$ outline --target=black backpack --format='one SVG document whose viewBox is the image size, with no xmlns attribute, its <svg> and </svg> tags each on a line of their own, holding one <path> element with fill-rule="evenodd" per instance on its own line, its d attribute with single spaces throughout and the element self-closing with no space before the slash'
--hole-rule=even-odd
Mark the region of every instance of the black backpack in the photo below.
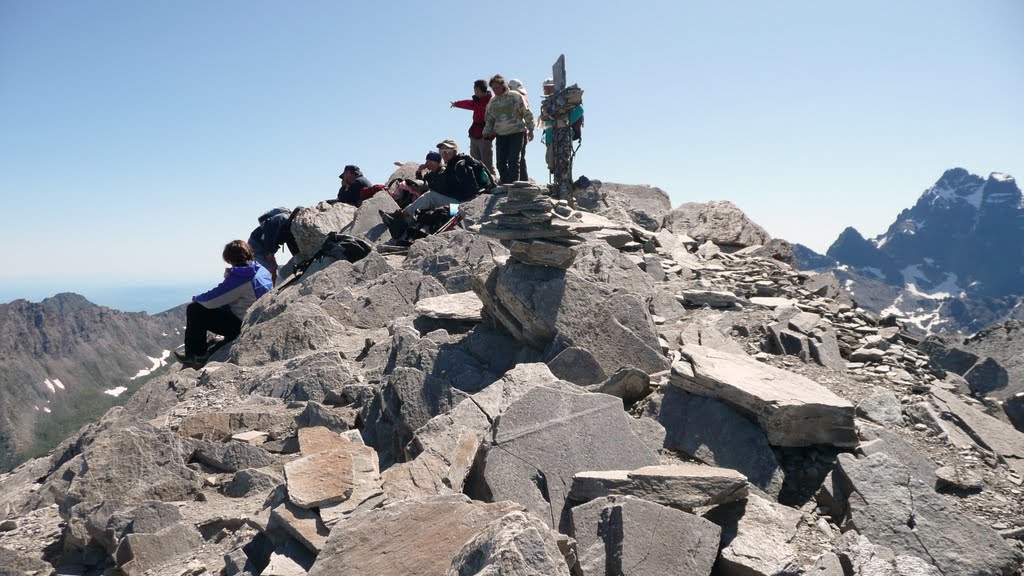
<svg viewBox="0 0 1024 576">
<path fill-rule="evenodd" d="M 296 282 L 313 263 L 325 257 L 330 257 L 336 260 L 345 260 L 351 262 L 356 262 L 366 257 L 372 250 L 372 246 L 359 238 L 337 232 L 330 232 L 319 251 L 310 258 L 295 265 L 294 275 L 288 282 L 281 286 L 282 289 Z"/>
<path fill-rule="evenodd" d="M 491 191 L 497 186 L 491 175 L 487 170 L 484 164 L 478 160 L 467 155 L 465 161 L 472 171 L 478 190 Z"/>
</svg>

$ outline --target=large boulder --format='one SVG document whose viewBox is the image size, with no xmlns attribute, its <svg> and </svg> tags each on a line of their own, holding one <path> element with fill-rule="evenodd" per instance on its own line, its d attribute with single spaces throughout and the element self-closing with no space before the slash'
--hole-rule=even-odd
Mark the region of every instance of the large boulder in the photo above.
<svg viewBox="0 0 1024 576">
<path fill-rule="evenodd" d="M 980 360 L 963 375 L 973 393 L 980 397 L 999 389 L 1004 388 L 1009 384 L 1009 376 L 1005 368 L 997 361 L 989 356 Z"/>
<path fill-rule="evenodd" d="M 645 301 L 634 294 L 612 291 L 608 286 L 586 279 L 576 271 L 524 265 L 511 262 L 492 271 L 486 281 L 475 284 L 474 289 L 483 301 L 487 314 L 498 321 L 517 339 L 539 350 L 547 348 L 557 337 L 564 347 L 577 346 L 587 349 L 600 365 L 605 374 L 613 374 L 623 367 L 633 367 L 650 374 L 667 369 L 668 362 L 661 352 L 656 331 Z"/>
<path fill-rule="evenodd" d="M 452 566 L 453 559 L 465 544 L 491 523 L 507 514 L 522 509 L 509 502 L 486 504 L 472 501 L 464 495 L 449 495 L 405 500 L 357 515 L 335 526 L 309 572 L 310 576 L 337 576 L 353 574 L 402 574 L 408 576 L 431 576 L 442 574 Z"/>
<path fill-rule="evenodd" d="M 649 466 L 634 470 L 592 471 L 578 473 L 574 477 L 570 494 L 570 499 L 581 502 L 612 495 L 625 495 L 634 496 L 663 505 L 686 510 L 730 502 L 746 497 L 749 491 L 746 478 L 734 470 L 684 463 L 684 464 Z"/>
<path fill-rule="evenodd" d="M 763 576 L 788 575 L 795 576 L 801 572 L 795 542 L 801 515 L 798 511 L 751 494 L 747 499 L 719 506 L 706 513 L 704 517 L 721 527 L 721 553 L 716 567 L 723 576 Z"/>
<path fill-rule="evenodd" d="M 668 194 L 660 188 L 643 185 L 630 185 L 592 180 L 590 187 L 576 194 L 577 205 L 582 208 L 615 220 L 620 220 L 620 224 L 635 225 L 650 231 L 655 232 L 659 230 L 665 217 L 671 210 L 671 201 Z M 628 219 L 620 218 L 620 214 L 628 215 Z"/>
<path fill-rule="evenodd" d="M 559 548 L 560 534 L 550 529 L 541 521 L 527 512 L 515 511 L 495 520 L 462 547 L 444 576 L 472 576 L 480 574 L 508 575 L 519 574 L 529 574 L 557 576 L 570 576 L 569 568 Z"/>
<path fill-rule="evenodd" d="M 498 242 L 485 236 L 458 229 L 443 234 L 433 235 L 417 241 L 410 247 L 404 266 L 436 279 L 451 293 L 471 291 L 473 276 L 495 266 L 495 259 L 507 256 L 510 252 Z"/>
<path fill-rule="evenodd" d="M 300 252 L 294 257 L 300 261 L 312 257 L 322 246 L 329 233 L 341 230 L 351 222 L 356 212 L 356 208 L 350 205 L 339 203 L 332 204 L 325 201 L 314 206 L 302 208 L 296 213 L 291 225 L 291 231 Z"/>
<path fill-rule="evenodd" d="M 907 468 L 881 452 L 859 460 L 849 454 L 840 454 L 836 474 L 843 493 L 847 495 L 847 511 L 851 526 L 875 544 L 889 547 L 898 554 L 907 554 L 931 560 L 944 575 L 1009 575 L 1020 561 L 1013 549 L 993 530 L 970 519 L 956 510 L 940 495 L 910 474 Z"/>
<path fill-rule="evenodd" d="M 251 378 L 243 378 L 239 387 L 243 393 L 278 398 L 288 401 L 306 401 L 323 402 L 330 394 L 339 395 L 346 385 L 358 379 L 358 373 L 351 361 L 347 360 L 335 350 L 326 350 L 294 358 L 274 365 L 270 371 L 260 373 Z"/>
<path fill-rule="evenodd" d="M 327 315 L 316 305 L 304 302 L 291 305 L 283 312 L 267 321 L 248 326 L 243 326 L 242 332 L 232 345 L 231 352 L 232 361 L 243 366 L 256 366 L 295 358 L 314 352 L 340 347 L 343 339 L 352 334 L 352 330 Z"/>
<path fill-rule="evenodd" d="M 344 234 L 357 237 L 372 243 L 383 243 L 389 241 L 391 237 L 389 230 L 382 220 L 379 212 L 392 213 L 399 209 L 398 205 L 387 192 L 381 191 L 361 203 L 349 225 L 341 230 Z"/>
<path fill-rule="evenodd" d="M 721 530 L 718 526 L 698 516 L 630 496 L 614 496 L 595 500 L 571 509 L 572 535 L 576 538 L 580 569 L 584 576 L 601 576 L 607 574 L 621 574 L 657 576 L 671 574 L 702 576 L 710 574 L 716 558 Z"/>
<path fill-rule="evenodd" d="M 714 201 L 705 203 L 684 203 L 665 217 L 664 227 L 675 234 L 684 234 L 699 241 L 709 240 L 718 245 L 740 247 L 767 244 L 771 238 L 767 232 L 748 218 L 738 207 L 727 201 Z"/>
<path fill-rule="evenodd" d="M 970 406 L 948 391 L 936 387 L 932 389 L 932 401 L 941 415 L 943 423 L 949 426 L 956 426 L 972 440 L 985 449 L 993 452 L 1006 462 L 1008 466 L 1020 475 L 1024 475 L 1024 433 L 1018 431 L 1013 427 Z"/>
<path fill-rule="evenodd" d="M 806 377 L 761 363 L 748 356 L 733 354 L 701 346 L 685 345 L 681 351 L 685 360 L 673 366 L 671 383 L 692 393 L 715 398 L 727 403 L 756 419 L 772 444 L 780 446 L 805 446 L 825 444 L 843 447 L 857 446 L 858 442 L 854 426 L 854 406 L 847 401 Z"/>
<path fill-rule="evenodd" d="M 678 450 L 709 465 L 737 470 L 747 477 L 750 483 L 775 498 L 779 495 L 784 480 L 782 469 L 764 433 L 760 428 L 730 406 L 714 399 L 691 394 L 673 386 L 664 387 L 663 394 L 652 395 L 645 407 L 645 419 L 648 414 L 657 420 L 664 428 L 664 447 L 671 450 Z"/>
<path fill-rule="evenodd" d="M 587 470 L 610 470 L 633 469 L 660 463 L 658 456 L 635 436 L 631 429 L 620 399 L 602 394 L 585 393 L 566 382 L 535 387 L 511 404 L 493 426 L 492 444 L 487 447 L 482 476 L 494 501 L 511 500 L 519 503 L 557 529 L 566 530 L 568 507 L 566 502 L 574 475 Z"/>
</svg>

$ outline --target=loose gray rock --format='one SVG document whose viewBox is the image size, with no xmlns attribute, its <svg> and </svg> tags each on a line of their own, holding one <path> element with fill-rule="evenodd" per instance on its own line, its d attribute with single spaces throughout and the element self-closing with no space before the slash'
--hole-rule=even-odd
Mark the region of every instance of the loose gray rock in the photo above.
<svg viewBox="0 0 1024 576">
<path fill-rule="evenodd" d="M 1018 474 L 1024 475 L 1024 433 L 1019 432 L 1010 426 L 969 406 L 949 392 L 933 386 L 932 390 L 933 402 L 945 418 L 960 428 L 983 447 L 996 453 Z"/>
<path fill-rule="evenodd" d="M 930 559 L 944 575 L 971 574 L 1009 574 L 1019 561 L 1015 553 L 996 532 L 967 518 L 948 505 L 943 497 L 912 476 L 906 468 L 882 452 L 860 460 L 848 454 L 840 454 L 836 470 L 847 497 L 847 505 L 852 527 L 878 545 L 888 546 L 898 554 L 907 554 Z"/>
<path fill-rule="evenodd" d="M 566 501 L 575 473 L 589 470 L 633 469 L 660 463 L 657 455 L 638 440 L 631 430 L 619 399 L 608 395 L 584 393 L 567 384 L 537 386 L 511 404 L 494 424 L 492 444 L 487 448 L 483 471 L 483 477 L 495 501 L 511 500 L 519 503 L 557 529 L 566 530 L 568 509 Z"/>
<path fill-rule="evenodd" d="M 718 526 L 698 516 L 630 496 L 615 496 L 594 500 L 571 510 L 572 535 L 577 541 L 580 569 L 585 576 L 610 574 L 655 575 L 679 574 L 708 575 L 715 563 L 721 531 Z"/>
<path fill-rule="evenodd" d="M 755 245 L 766 245 L 771 238 L 765 230 L 750 220 L 739 208 L 727 201 L 715 201 L 706 203 L 684 203 L 665 217 L 664 227 L 673 233 L 686 235 L 699 241 L 709 240 L 719 245 L 743 247 Z"/>
<path fill-rule="evenodd" d="M 704 347 L 685 345 L 681 351 L 688 363 L 674 365 L 670 382 L 674 385 L 696 394 L 720 399 L 756 418 L 771 443 L 780 446 L 808 446 L 818 444 L 829 444 L 837 446 L 856 446 L 858 442 L 854 427 L 854 409 L 851 404 L 808 378 L 763 364 L 747 356 L 735 355 Z"/>
<path fill-rule="evenodd" d="M 985 357 L 980 360 L 966 372 L 963 376 L 968 383 L 970 389 L 975 395 L 984 396 L 991 392 L 1006 387 L 1009 383 L 1009 376 L 1005 368 L 999 364 L 996 360 L 990 357 Z"/>
<path fill-rule="evenodd" d="M 348 235 L 357 237 L 372 243 L 384 243 L 390 240 L 391 236 L 387 227 L 380 218 L 379 210 L 385 213 L 392 213 L 400 209 L 387 191 L 381 191 L 365 201 L 358 207 L 352 220 L 341 232 Z"/>
<path fill-rule="evenodd" d="M 240 470 L 251 468 L 260 468 L 274 464 L 274 457 L 261 447 L 236 442 L 226 443 L 214 443 L 202 441 L 192 441 L 194 448 L 193 458 L 201 463 L 226 472 L 236 472 Z"/>
<path fill-rule="evenodd" d="M 740 298 L 731 292 L 722 291 L 700 290 L 685 290 L 679 294 L 679 299 L 684 305 L 696 307 L 707 306 L 714 308 L 728 309 L 733 307 L 740 302 Z"/>
<path fill-rule="evenodd" d="M 651 391 L 651 381 L 649 375 L 635 368 L 627 367 L 619 370 L 605 381 L 588 387 L 588 391 L 606 394 L 622 398 L 625 403 L 631 404 L 647 396 Z"/>
<path fill-rule="evenodd" d="M 724 575 L 797 575 L 800 571 L 795 542 L 797 527 L 801 518 L 800 512 L 751 494 L 747 499 L 719 506 L 706 513 L 704 517 L 722 528 L 721 550 L 717 567 Z"/>
<path fill-rule="evenodd" d="M 938 468 L 935 472 L 937 478 L 936 489 L 945 488 L 951 488 L 956 490 L 973 491 L 977 491 L 982 489 L 984 485 L 981 477 L 975 473 L 956 465 L 949 465 Z"/>
<path fill-rule="evenodd" d="M 582 386 L 598 384 L 606 380 L 607 376 L 601 366 L 589 351 L 578 347 L 569 347 L 562 351 L 550 361 L 547 364 L 552 373 L 560 379 Z"/>
<path fill-rule="evenodd" d="M 435 319 L 454 320 L 468 322 L 480 322 L 483 305 L 479 297 L 472 292 L 463 292 L 459 293 L 425 298 L 417 303 L 415 309 L 417 314 Z"/>
<path fill-rule="evenodd" d="M 300 261 L 312 257 L 322 246 L 329 233 L 333 231 L 340 231 L 351 222 L 356 212 L 356 208 L 350 205 L 339 203 L 331 204 L 325 201 L 314 206 L 299 209 L 291 224 L 291 232 L 300 251 L 296 256 Z"/>
<path fill-rule="evenodd" d="M 570 576 L 569 569 L 559 547 L 560 534 L 548 528 L 546 524 L 529 513 L 516 511 L 495 520 L 464 545 L 455 557 L 445 576 L 472 576 L 480 574 L 530 574 L 560 576 Z"/>
<path fill-rule="evenodd" d="M 118 567 L 128 576 L 140 575 L 147 571 L 172 564 L 179 564 L 203 544 L 202 538 L 196 530 L 182 521 L 154 534 L 129 534 L 121 542 L 116 552 L 115 557 Z"/>
<path fill-rule="evenodd" d="M 586 210 L 611 218 L 621 224 L 630 225 L 634 224 L 652 232 L 659 230 L 665 217 L 671 210 L 671 202 L 667 193 L 659 188 L 646 185 L 630 185 L 592 180 L 590 188 L 576 193 L 577 205 Z M 628 216 L 628 220 L 618 217 L 623 213 Z"/>
<path fill-rule="evenodd" d="M 885 391 L 874 394 L 863 400 L 856 407 L 857 416 L 865 418 L 884 426 L 903 426 L 902 404 L 892 392 Z"/>
<path fill-rule="evenodd" d="M 284 483 L 284 479 L 266 470 L 256 469 L 243 469 L 235 473 L 232 478 L 222 489 L 223 495 L 233 498 L 241 498 L 258 493 L 267 493 Z"/>
<path fill-rule="evenodd" d="M 487 272 L 496 265 L 496 259 L 507 257 L 510 252 L 498 242 L 481 235 L 458 229 L 439 235 L 434 235 L 417 241 L 410 247 L 404 266 L 409 269 L 418 271 L 439 281 L 449 293 L 466 292 L 472 290 L 472 280 L 474 275 Z M 482 195 L 470 203 L 475 203 L 481 198 L 493 198 L 493 196 Z M 465 211 L 467 204 L 460 204 L 460 210 Z"/>
</svg>

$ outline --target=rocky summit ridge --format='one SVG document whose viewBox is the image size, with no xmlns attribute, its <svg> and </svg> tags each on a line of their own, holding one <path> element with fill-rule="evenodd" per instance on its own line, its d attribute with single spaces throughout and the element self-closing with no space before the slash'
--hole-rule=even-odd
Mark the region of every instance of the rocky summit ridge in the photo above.
<svg viewBox="0 0 1024 576">
<path fill-rule="evenodd" d="M 730 202 L 690 203 L 673 209 L 662 189 L 594 182 L 574 208 L 550 201 L 524 183 L 464 203 L 465 228 L 419 240 L 405 251 L 389 247 L 377 210 L 391 211 L 390 198 L 374 197 L 359 208 L 324 204 L 303 209 L 294 222 L 301 251 L 312 255 L 330 231 L 346 230 L 378 246 L 359 262 L 319 260 L 298 281 L 265 295 L 248 311 L 240 337 L 201 370 L 175 369 L 146 383 L 129 401 L 67 439 L 51 453 L 0 477 L 0 565 L 15 573 L 340 575 L 345 574 L 649 574 L 1008 575 L 1020 572 L 1024 553 L 1024 436 L 992 399 L 978 394 L 899 326 L 857 307 L 831 275 L 798 271 L 788 242 L 772 238 Z"/>
</svg>

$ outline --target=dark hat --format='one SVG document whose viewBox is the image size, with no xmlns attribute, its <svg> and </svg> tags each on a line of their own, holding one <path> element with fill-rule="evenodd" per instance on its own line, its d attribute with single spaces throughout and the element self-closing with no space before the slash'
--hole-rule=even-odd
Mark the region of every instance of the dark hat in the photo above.
<svg viewBox="0 0 1024 576">
<path fill-rule="evenodd" d="M 346 165 L 344 168 L 343 172 L 351 172 L 357 175 L 358 176 L 362 176 L 361 170 L 360 170 L 358 166 L 352 165 Z"/>
<path fill-rule="evenodd" d="M 442 162 L 442 158 L 440 154 L 435 151 L 430 151 L 426 156 L 426 161 Z"/>
<path fill-rule="evenodd" d="M 437 144 L 437 148 L 440 149 L 445 148 L 454 150 L 458 150 L 458 146 L 456 142 L 452 139 L 447 139 Z"/>
</svg>

